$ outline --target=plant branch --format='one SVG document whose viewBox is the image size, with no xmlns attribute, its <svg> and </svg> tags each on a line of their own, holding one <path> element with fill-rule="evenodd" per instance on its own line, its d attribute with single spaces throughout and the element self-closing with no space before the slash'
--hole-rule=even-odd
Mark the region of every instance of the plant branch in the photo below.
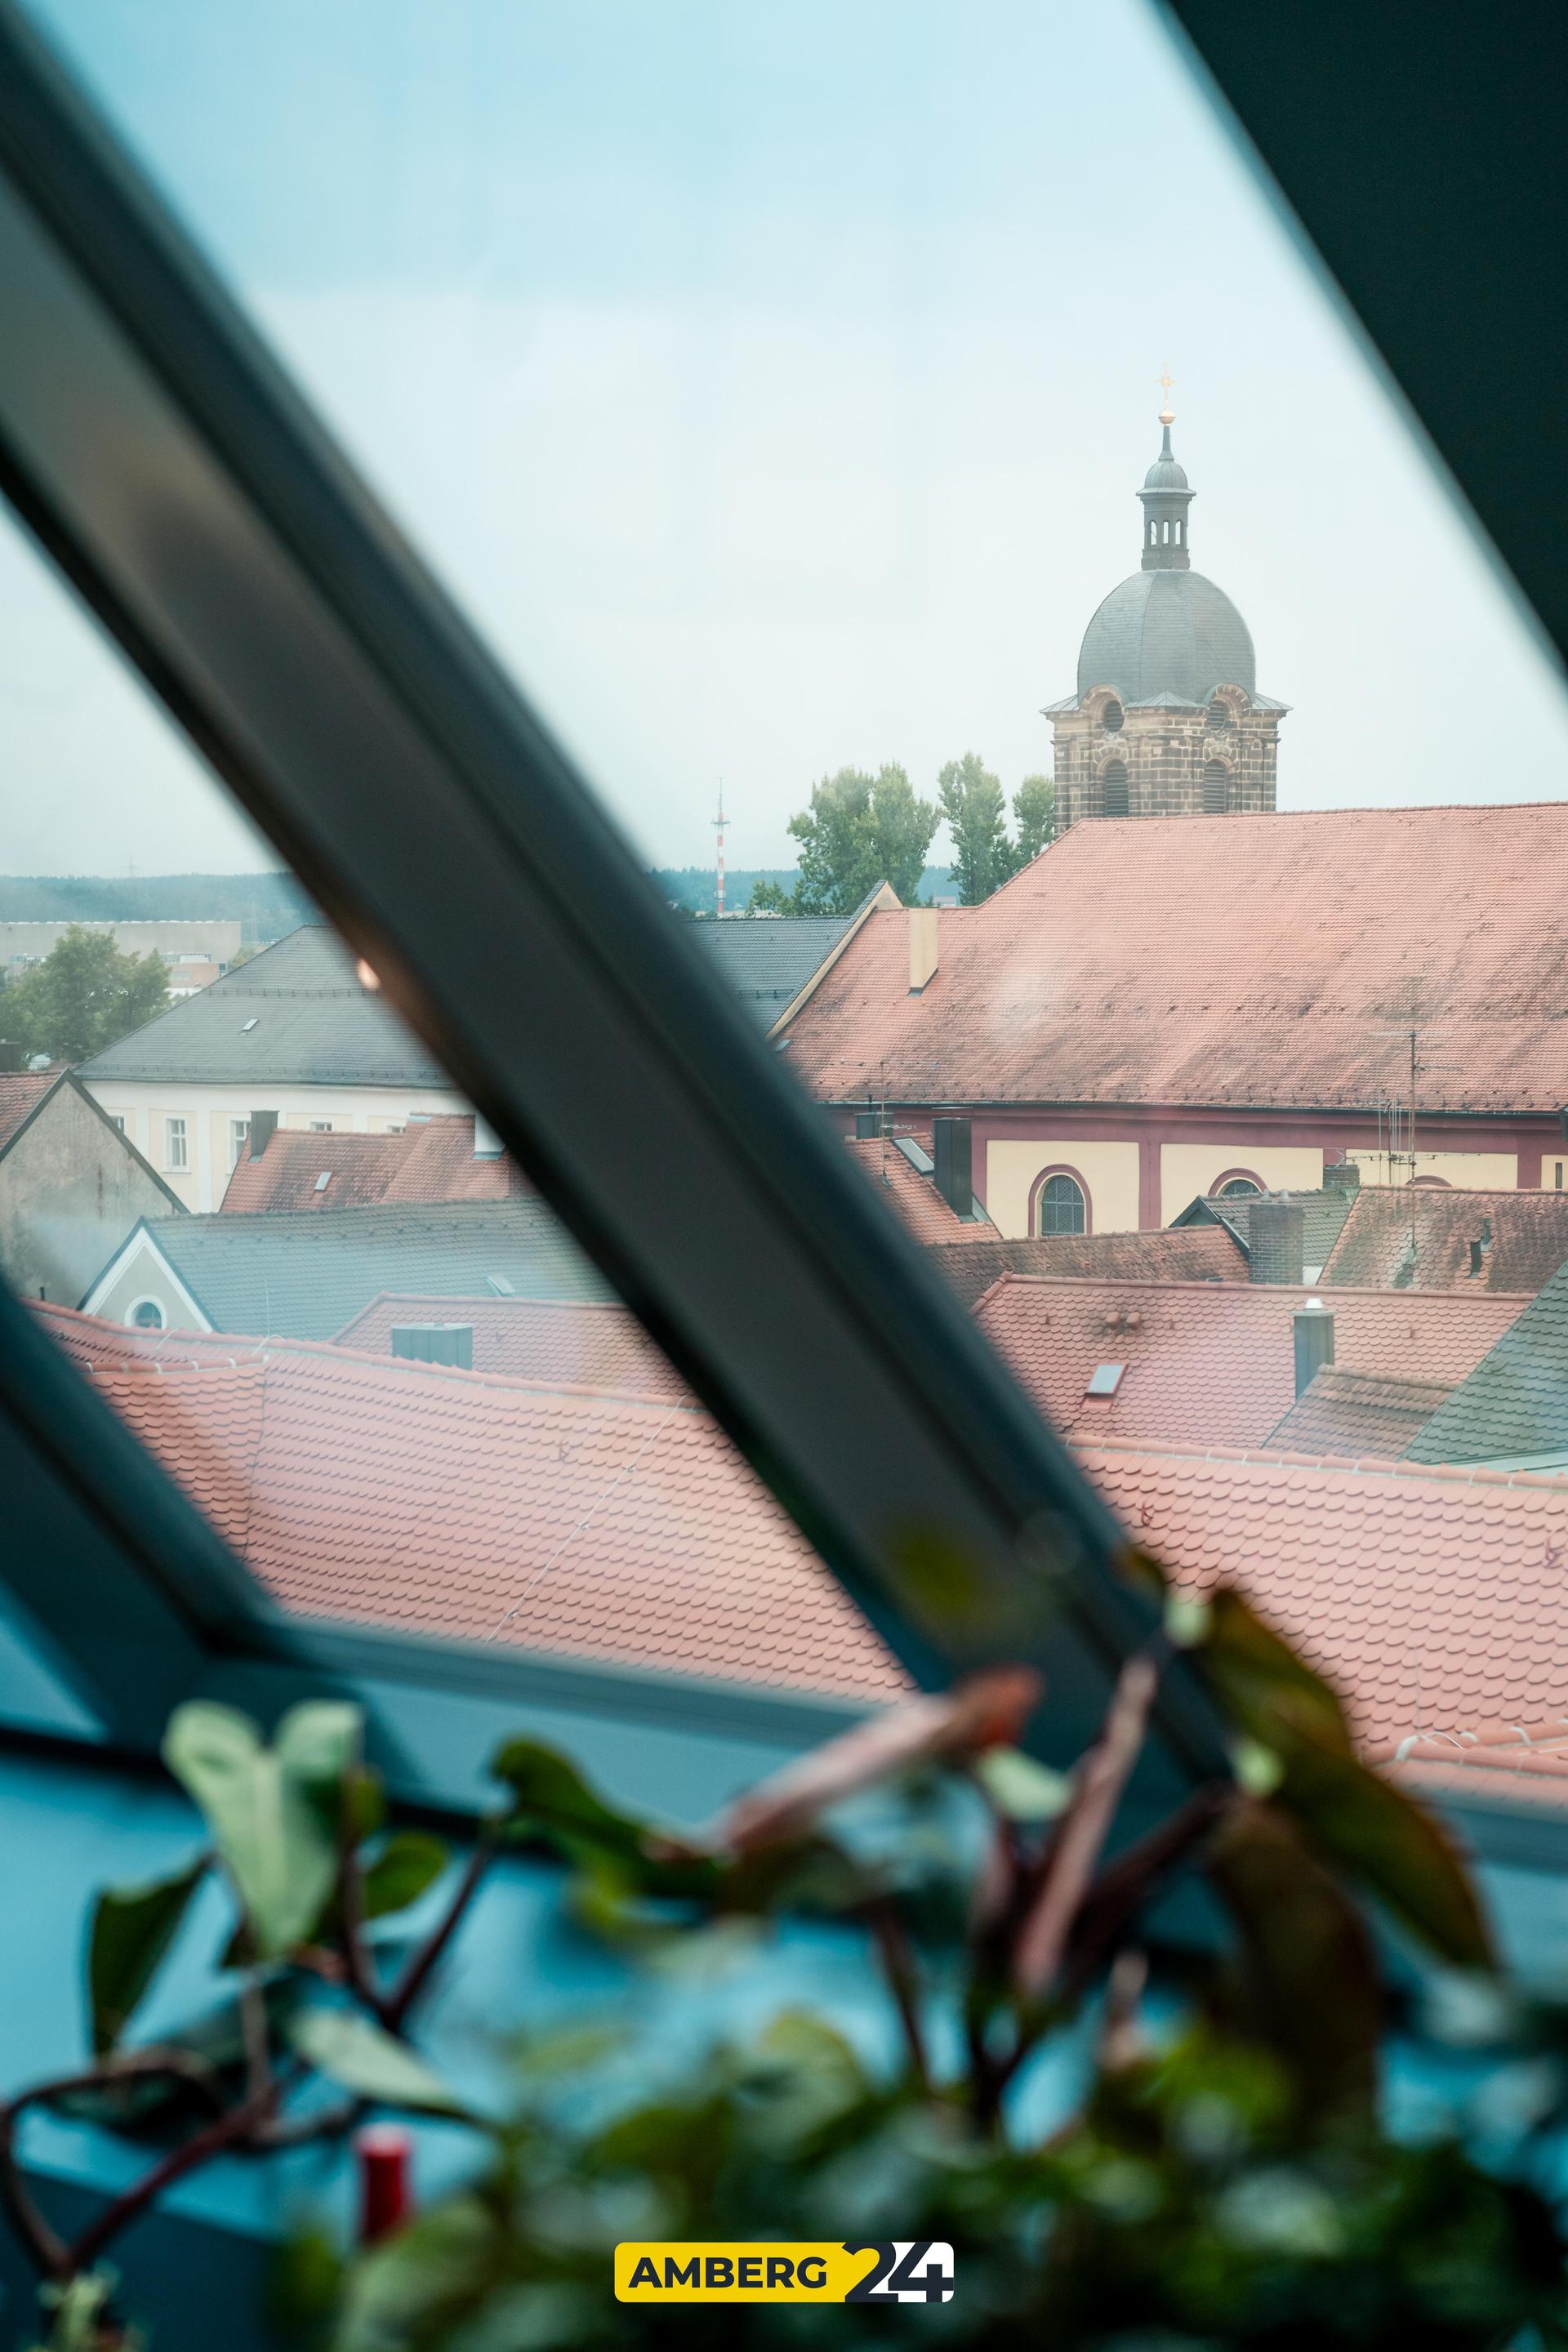
<svg viewBox="0 0 1568 2352">
<path fill-rule="evenodd" d="M 912 2073 L 922 2097 L 931 2096 L 931 2079 L 919 2010 L 919 1987 L 908 1937 L 887 1895 L 872 1896 L 863 1909 L 877 1943 L 883 1970 L 898 2011 Z"/>
<path fill-rule="evenodd" d="M 497 1850 L 492 1840 L 482 1834 L 469 1859 L 445 1916 L 419 1951 L 415 1954 L 402 1978 L 378 2010 L 381 2023 L 390 2032 L 400 2034 L 410 2010 L 420 1996 L 465 1915 Z"/>
</svg>

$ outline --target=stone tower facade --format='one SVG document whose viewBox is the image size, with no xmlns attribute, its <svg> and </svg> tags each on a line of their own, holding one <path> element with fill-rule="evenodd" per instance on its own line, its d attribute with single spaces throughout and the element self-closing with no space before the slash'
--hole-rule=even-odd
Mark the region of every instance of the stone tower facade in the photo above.
<svg viewBox="0 0 1568 2352">
<path fill-rule="evenodd" d="M 1080 651 L 1076 693 L 1047 708 L 1054 736 L 1057 822 L 1059 830 L 1084 818 L 1267 812 L 1275 809 L 1279 725 L 1289 706 L 1257 692 L 1252 640 L 1241 615 L 1223 591 L 1190 567 L 1188 512 L 1194 493 L 1171 449 L 1172 414 L 1164 409 L 1163 448 L 1138 494 L 1145 510 L 1142 567 L 1106 598 L 1089 623 Z"/>
</svg>

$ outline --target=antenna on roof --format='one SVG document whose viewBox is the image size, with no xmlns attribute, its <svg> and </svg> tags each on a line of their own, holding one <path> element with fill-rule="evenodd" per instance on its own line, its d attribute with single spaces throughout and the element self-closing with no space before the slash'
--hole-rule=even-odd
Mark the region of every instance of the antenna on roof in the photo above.
<svg viewBox="0 0 1568 2352">
<path fill-rule="evenodd" d="M 718 806 L 716 817 L 710 821 L 716 831 L 716 913 L 718 919 L 722 919 L 725 911 L 724 835 L 726 822 L 723 805 L 723 779 L 721 775 L 719 781 Z"/>
</svg>

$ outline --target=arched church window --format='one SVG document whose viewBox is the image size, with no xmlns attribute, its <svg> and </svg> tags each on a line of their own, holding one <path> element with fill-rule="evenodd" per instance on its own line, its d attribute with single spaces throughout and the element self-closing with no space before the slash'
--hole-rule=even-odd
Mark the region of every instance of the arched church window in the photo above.
<svg viewBox="0 0 1568 2352">
<path fill-rule="evenodd" d="M 1203 778 L 1203 813 L 1211 814 L 1226 813 L 1229 805 L 1229 773 L 1222 761 L 1212 761 L 1205 763 Z"/>
<path fill-rule="evenodd" d="M 1108 763 L 1101 774 L 1102 814 L 1108 817 L 1126 817 L 1129 814 L 1128 770 L 1124 762 L 1117 760 Z"/>
<path fill-rule="evenodd" d="M 1117 699 L 1111 699 L 1106 704 L 1101 715 L 1101 725 L 1108 732 L 1121 731 L 1124 722 L 1123 706 Z"/>
<path fill-rule="evenodd" d="M 1223 731 L 1230 726 L 1230 713 L 1226 705 L 1219 700 L 1210 702 L 1207 710 L 1205 723 L 1209 730 Z"/>
<path fill-rule="evenodd" d="M 1069 1175 L 1059 1173 L 1048 1177 L 1041 1187 L 1037 1199 L 1037 1230 L 1040 1236 L 1080 1234 L 1086 1231 L 1086 1205 L 1084 1194 L 1077 1181 Z"/>
</svg>

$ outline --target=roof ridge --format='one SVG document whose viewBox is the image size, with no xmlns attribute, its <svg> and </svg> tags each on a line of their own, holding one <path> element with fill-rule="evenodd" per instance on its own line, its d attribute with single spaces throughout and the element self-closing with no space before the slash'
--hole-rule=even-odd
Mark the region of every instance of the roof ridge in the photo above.
<svg viewBox="0 0 1568 2352">
<path fill-rule="evenodd" d="M 1350 1475 L 1396 1475 L 1416 1481 L 1540 1490 L 1552 1494 L 1568 1505 L 1568 1477 L 1544 1473 L 1494 1470 L 1483 1465 L 1426 1465 L 1398 1457 L 1308 1454 L 1265 1447 L 1182 1446 L 1120 1437 L 1110 1433 L 1086 1438 L 1074 1430 L 1068 1436 L 1074 1452 L 1085 1454 L 1102 1453 L 1159 1460 L 1173 1459 L 1303 1468 Z"/>
</svg>

